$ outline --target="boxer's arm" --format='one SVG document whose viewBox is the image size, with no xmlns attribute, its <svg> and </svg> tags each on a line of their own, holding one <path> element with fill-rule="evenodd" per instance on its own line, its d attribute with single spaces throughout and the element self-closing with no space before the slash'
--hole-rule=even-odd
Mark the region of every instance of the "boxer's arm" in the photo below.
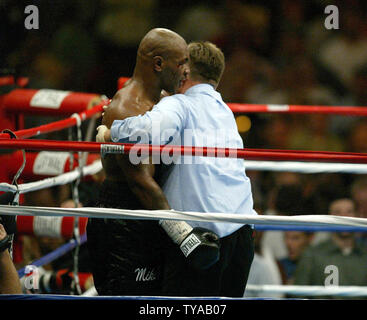
<svg viewBox="0 0 367 320">
<path fill-rule="evenodd" d="M 8 250 L 6 249 L 0 252 L 0 294 L 22 294 L 21 288 L 20 281 L 16 270 Z M 6 236 L 6 232 L 2 224 L 0 224 L 0 240 L 4 240 Z"/>
<path fill-rule="evenodd" d="M 144 207 L 145 208 L 151 210 L 166 209 L 170 209 L 168 202 L 162 190 L 152 177 L 154 176 L 154 165 L 145 165 L 141 164 L 135 165 L 130 162 L 128 157 L 116 155 L 116 160 L 121 169 L 121 172 L 125 177 L 130 189 L 136 196 Z M 110 141 L 109 129 L 114 119 L 118 119 L 125 118 L 124 108 L 118 108 L 121 102 L 119 93 L 117 93 L 104 110 L 105 111 L 103 116 L 102 125 L 97 128 L 98 133 L 96 138 L 97 142 L 106 142 Z"/>
<path fill-rule="evenodd" d="M 155 166 L 151 164 L 141 164 L 135 165 L 131 163 L 128 157 L 119 155 L 116 155 L 117 162 L 121 169 L 121 171 L 127 181 L 128 185 L 131 190 L 139 200 L 142 206 L 143 205 L 145 209 L 150 210 L 169 210 L 170 207 L 166 198 L 163 192 L 160 187 L 153 178 L 154 174 Z"/>
<path fill-rule="evenodd" d="M 127 178 L 129 186 L 132 191 L 138 198 L 145 209 L 150 210 L 169 210 L 170 207 L 166 198 L 162 190 L 150 174 L 149 174 L 144 170 L 125 170 L 124 174 Z"/>
<path fill-rule="evenodd" d="M 22 294 L 19 278 L 14 265 L 9 254 L 8 249 L 0 253 L 0 294 Z"/>
</svg>

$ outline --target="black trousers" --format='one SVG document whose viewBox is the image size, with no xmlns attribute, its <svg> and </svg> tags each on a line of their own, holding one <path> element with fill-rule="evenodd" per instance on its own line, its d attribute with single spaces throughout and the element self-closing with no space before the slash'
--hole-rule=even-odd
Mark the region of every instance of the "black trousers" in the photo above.
<svg viewBox="0 0 367 320">
<path fill-rule="evenodd" d="M 247 224 L 234 233 L 221 239 L 220 260 L 209 269 L 201 271 L 193 270 L 191 266 L 187 264 L 185 258 L 176 246 L 172 246 L 167 250 L 163 276 L 162 295 L 171 296 L 212 296 L 235 297 L 243 297 L 250 269 L 254 255 L 254 251 L 253 230 Z"/>
</svg>

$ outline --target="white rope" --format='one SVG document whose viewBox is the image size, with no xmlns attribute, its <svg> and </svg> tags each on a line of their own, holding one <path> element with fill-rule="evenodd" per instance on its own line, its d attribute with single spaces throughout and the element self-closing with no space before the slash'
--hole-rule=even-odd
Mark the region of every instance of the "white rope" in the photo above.
<svg viewBox="0 0 367 320">
<path fill-rule="evenodd" d="M 367 174 L 367 164 L 341 163 L 334 163 L 312 162 L 281 161 L 264 161 L 244 160 L 245 164 L 246 170 L 270 171 L 289 172 L 297 172 L 306 174 L 325 173 L 339 173 L 362 174 Z"/>
<path fill-rule="evenodd" d="M 25 193 L 38 190 L 55 186 L 67 184 L 79 178 L 81 174 L 81 170 L 77 168 L 76 170 L 59 175 L 59 176 L 47 178 L 39 181 L 21 184 L 22 185 L 18 185 L 18 189 L 13 185 L 6 183 L 0 183 L 0 191 L 11 192 L 15 193 L 15 192 L 19 191 L 19 193 Z M 102 165 L 100 160 L 96 160 L 90 165 L 86 166 L 82 168 L 82 176 L 92 175 L 97 173 L 102 170 Z"/>
<path fill-rule="evenodd" d="M 96 286 L 93 286 L 90 288 L 81 295 L 83 296 L 98 296 L 98 293 L 95 287 Z"/>
<path fill-rule="evenodd" d="M 246 294 L 250 297 L 252 293 L 262 293 L 262 295 L 271 294 L 277 293 L 286 294 L 297 296 L 331 296 L 354 297 L 367 297 L 367 287 L 357 286 L 311 286 L 289 285 L 252 285 L 248 284 L 246 287 Z"/>
<path fill-rule="evenodd" d="M 74 221 L 74 225 L 73 236 L 76 241 L 76 246 L 73 253 L 73 282 L 71 290 L 71 294 L 73 294 L 75 289 L 80 296 L 82 292 L 80 284 L 79 275 L 79 260 L 80 242 L 79 221 L 79 217 L 75 217 Z M 83 168 L 85 164 L 83 154 L 81 151 L 78 151 L 78 167 L 75 169 L 79 171 L 79 174 L 75 182 L 71 185 L 72 198 L 74 202 L 75 207 L 78 207 L 80 202 L 79 199 L 79 188 L 80 182 L 83 176 Z M 82 120 L 78 114 L 74 113 L 72 116 L 76 117 L 77 121 L 76 131 L 77 133 L 77 141 L 82 141 L 82 133 L 81 126 Z M 71 172 L 74 160 L 74 154 L 72 151 L 70 154 L 70 170 Z M 70 127 L 69 136 L 69 140 L 72 140 L 72 131 Z"/>
<path fill-rule="evenodd" d="M 321 163 L 289 162 L 256 161 L 251 161 L 245 160 L 246 170 L 258 170 L 281 171 L 281 172 L 288 171 L 306 173 L 338 172 L 344 172 L 360 174 L 367 173 L 367 165 L 361 164 L 343 164 Z M 76 169 L 72 171 L 58 176 L 47 178 L 39 181 L 18 185 L 19 189 L 19 193 L 25 193 L 59 185 L 67 184 L 74 181 L 80 177 L 80 169 Z M 82 172 L 82 176 L 92 175 L 97 173 L 103 169 L 100 160 L 96 160 L 93 164 L 83 167 Z M 0 191 L 17 193 L 16 186 L 6 183 L 0 183 Z"/>
<path fill-rule="evenodd" d="M 77 127 L 80 127 L 82 122 L 82 119 L 81 119 L 79 114 L 75 113 L 73 114 L 69 117 L 74 118 L 76 119 L 76 123 Z"/>
<path fill-rule="evenodd" d="M 325 215 L 310 215 L 288 216 L 275 216 L 253 215 L 225 213 L 184 212 L 172 210 L 133 210 L 109 208 L 97 208 L 93 207 L 71 208 L 48 207 L 26 206 L 16 206 L 0 205 L 1 214 L 13 215 L 50 216 L 71 216 L 101 218 L 155 220 L 163 219 L 172 220 L 195 221 L 224 222 L 261 225 L 284 225 L 319 226 L 338 226 L 367 227 L 367 219 L 350 217 Z"/>
</svg>

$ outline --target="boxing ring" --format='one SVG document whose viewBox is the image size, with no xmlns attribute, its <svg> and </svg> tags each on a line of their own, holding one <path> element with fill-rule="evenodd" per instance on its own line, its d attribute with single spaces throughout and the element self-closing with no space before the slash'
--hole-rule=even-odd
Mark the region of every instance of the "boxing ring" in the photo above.
<svg viewBox="0 0 367 320">
<path fill-rule="evenodd" d="M 78 207 L 78 186 L 81 180 L 86 181 L 103 170 L 99 155 L 108 152 L 126 154 L 138 150 L 150 155 L 173 155 L 236 158 L 244 159 L 246 170 L 271 171 L 289 171 L 309 174 L 331 172 L 339 173 L 360 174 L 367 174 L 367 154 L 359 153 L 264 149 L 244 149 L 174 146 L 139 145 L 115 143 L 99 143 L 90 141 L 95 137 L 95 123 L 109 99 L 97 95 L 45 89 L 37 90 L 23 88 L 14 90 L 0 99 L 0 109 L 12 119 L 18 115 L 17 121 L 21 123 L 24 114 L 69 116 L 68 118 L 29 129 L 5 130 L 0 134 L 0 149 L 13 150 L 6 154 L 0 155 L 7 177 L 3 176 L 3 180 L 9 181 L 0 183 L 0 191 L 14 193 L 15 197 L 12 205 L 0 205 L 2 215 L 17 215 L 17 232 L 30 235 L 62 238 L 67 240 L 63 245 L 39 259 L 31 262 L 30 265 L 40 268 L 73 250 L 75 267 L 72 275 L 76 292 L 71 295 L 55 295 L 50 291 L 40 294 L 24 289 L 24 283 L 32 273 L 26 267 L 17 271 L 23 286 L 24 295 L 0 295 L 1 299 L 140 299 L 144 297 L 98 297 L 93 286 L 86 287 L 82 274 L 78 272 L 78 250 L 86 241 L 86 225 L 89 217 L 124 219 L 157 219 L 227 222 L 253 224 L 257 230 L 299 231 L 356 232 L 367 232 L 367 219 L 324 215 L 280 216 L 259 216 L 215 213 L 183 212 L 172 210 L 154 210 L 154 216 L 150 210 L 127 210 L 108 208 Z M 367 116 L 367 107 L 343 106 L 256 105 L 228 103 L 233 113 L 307 113 L 337 115 Z M 290 294 L 295 297 L 331 296 L 342 297 L 367 297 L 367 287 L 345 286 L 329 287 L 313 286 L 267 285 L 257 286 L 248 284 L 246 289 L 253 292 Z M 72 191 L 75 208 L 28 206 L 22 205 L 22 194 L 56 186 L 74 184 Z M 30 139 L 44 134 L 67 129 L 77 129 L 77 141 L 61 141 L 45 139 Z M 90 120 L 85 141 L 81 138 L 81 126 L 86 120 Z M 39 279 L 46 282 L 52 275 L 46 272 Z M 31 182 L 18 183 L 18 179 L 24 179 Z M 118 80 L 121 88 L 124 78 Z M 226 297 L 212 297 L 219 300 Z M 159 297 L 146 297 L 154 300 Z"/>
</svg>

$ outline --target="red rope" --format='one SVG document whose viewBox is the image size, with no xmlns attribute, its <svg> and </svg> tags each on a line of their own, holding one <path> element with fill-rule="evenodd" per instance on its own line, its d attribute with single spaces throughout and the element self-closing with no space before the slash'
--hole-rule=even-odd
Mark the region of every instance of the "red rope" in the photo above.
<svg viewBox="0 0 367 320">
<path fill-rule="evenodd" d="M 287 113 L 309 113 L 332 114 L 346 115 L 363 116 L 367 116 L 367 107 L 343 106 L 313 106 L 291 105 L 264 105 L 250 104 L 228 103 L 228 105 L 234 113 L 280 113 L 278 112 Z M 15 132 L 18 138 L 26 139 L 38 135 L 53 132 L 68 128 L 77 124 L 75 117 L 71 117 L 66 119 L 61 120 L 37 127 L 28 129 L 19 130 Z M 78 113 L 81 119 L 84 120 L 98 113 L 103 111 L 102 107 L 109 101 L 103 101 L 102 103 L 88 110 Z M 0 139 L 8 139 L 10 134 L 4 133 L 0 135 Z"/>
<path fill-rule="evenodd" d="M 243 149 L 225 148 L 205 147 L 173 146 L 169 145 L 161 146 L 156 145 L 134 144 L 108 143 L 109 147 L 110 145 L 124 146 L 124 153 L 129 154 L 132 150 L 138 154 L 142 152 L 149 154 L 170 154 L 190 156 L 219 157 L 242 158 L 240 159 L 255 160 L 290 161 L 307 161 L 330 162 L 353 163 L 367 163 L 367 154 L 363 153 L 350 153 L 338 152 L 316 151 L 288 150 L 256 149 Z M 38 150 L 69 151 L 100 152 L 102 143 L 92 142 L 62 141 L 48 140 L 7 139 L 2 139 L 0 142 L 0 148 L 15 149 Z"/>
<path fill-rule="evenodd" d="M 325 106 L 289 105 L 262 104 L 260 104 L 226 103 L 232 111 L 232 112 L 237 113 L 308 113 L 331 114 L 346 115 L 363 116 L 367 116 L 367 107 L 363 106 Z M 118 89 L 121 89 L 126 81 L 130 79 L 126 77 L 120 77 L 118 80 Z"/>
<path fill-rule="evenodd" d="M 38 135 L 52 132 L 57 131 L 71 127 L 77 125 L 77 120 L 74 116 L 66 119 L 61 120 L 37 127 L 32 128 L 28 129 L 19 130 L 14 132 L 18 138 L 22 138 L 24 139 L 32 137 Z M 103 101 L 103 102 L 89 109 L 82 112 L 78 113 L 79 116 L 82 121 L 87 119 L 98 113 L 103 111 L 102 107 L 109 101 Z M 11 136 L 7 133 L 0 133 L 0 139 L 7 139 Z"/>
<path fill-rule="evenodd" d="M 298 113 L 329 114 L 357 116 L 367 116 L 367 107 L 351 106 L 317 106 L 295 105 L 274 105 L 250 104 L 228 103 L 228 105 L 234 113 Z"/>
</svg>

